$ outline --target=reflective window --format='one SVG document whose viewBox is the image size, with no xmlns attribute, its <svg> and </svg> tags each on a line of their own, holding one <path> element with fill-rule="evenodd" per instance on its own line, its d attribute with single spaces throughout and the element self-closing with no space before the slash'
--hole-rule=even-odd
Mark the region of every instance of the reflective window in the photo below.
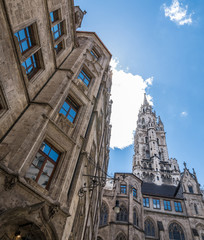
<svg viewBox="0 0 204 240">
<path fill-rule="evenodd" d="M 55 168 L 58 160 L 59 158 L 59 152 L 54 149 L 49 143 L 45 142 L 43 142 L 32 163 L 27 173 L 26 172 L 26 177 L 30 178 L 34 180 L 40 185 L 45 188 L 48 188 Z"/>
<path fill-rule="evenodd" d="M 91 79 L 91 77 L 83 70 L 85 69 L 82 69 L 78 76 L 78 78 L 82 80 L 82 83 L 83 81 L 85 85 L 88 86 L 89 86 Z"/>
<path fill-rule="evenodd" d="M 34 54 L 33 55 L 25 60 L 22 64 L 23 68 L 24 67 L 26 71 L 26 73 L 29 79 L 32 78 L 33 75 L 37 72 L 39 68 L 38 69 L 37 56 L 38 55 Z"/>
<path fill-rule="evenodd" d="M 22 54 L 29 50 L 34 44 L 34 36 L 33 32 L 32 25 L 28 27 L 27 27 L 23 29 L 22 29 L 14 34 L 17 38 L 19 43 L 20 50 Z"/>
<path fill-rule="evenodd" d="M 181 202 L 174 202 L 175 210 L 177 212 L 182 212 L 182 209 Z"/>
<path fill-rule="evenodd" d="M 137 198 L 137 191 L 134 187 L 133 189 L 133 197 L 136 198 Z"/>
<path fill-rule="evenodd" d="M 127 186 L 125 185 L 120 185 L 120 193 L 127 194 Z"/>
<path fill-rule="evenodd" d="M 51 28 L 53 35 L 53 37 L 55 41 L 60 38 L 63 34 L 63 22 L 61 22 L 57 24 Z"/>
<path fill-rule="evenodd" d="M 50 12 L 51 23 L 52 22 L 53 23 L 58 20 L 59 20 L 59 10 L 54 10 L 56 11 Z"/>
<path fill-rule="evenodd" d="M 29 80 L 42 68 L 43 64 L 41 52 L 39 44 L 36 42 L 36 38 L 35 35 L 37 35 L 37 27 L 36 23 L 33 23 L 33 24 L 27 27 L 20 30 L 14 34 L 17 38 L 21 53 L 23 56 L 20 57 L 22 66 L 25 70 L 28 78 Z M 24 53 L 29 52 L 26 54 Z M 35 47 L 35 48 L 32 47 L 36 46 Z"/>
<path fill-rule="evenodd" d="M 160 209 L 160 200 L 158 199 L 153 199 L 153 208 Z"/>
<path fill-rule="evenodd" d="M 57 55 L 63 48 L 63 41 L 60 42 L 60 43 L 54 46 L 54 48 Z"/>
<path fill-rule="evenodd" d="M 62 107 L 59 112 L 60 113 L 61 113 L 65 116 L 66 116 L 69 121 L 73 123 L 75 120 L 77 115 L 78 109 L 79 111 L 79 107 L 69 96 L 65 101 Z"/>
<path fill-rule="evenodd" d="M 148 197 L 144 197 L 143 200 L 143 206 L 146 207 L 150 207 L 149 202 L 149 198 Z"/>
<path fill-rule="evenodd" d="M 171 205 L 170 201 L 166 200 L 162 201 L 164 202 L 164 209 L 167 210 L 171 211 Z"/>
</svg>

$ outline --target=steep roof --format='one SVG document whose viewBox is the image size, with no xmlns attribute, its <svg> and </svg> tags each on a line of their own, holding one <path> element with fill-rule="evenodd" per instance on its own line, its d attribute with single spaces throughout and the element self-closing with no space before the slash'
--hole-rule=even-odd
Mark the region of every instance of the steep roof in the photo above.
<svg viewBox="0 0 204 240">
<path fill-rule="evenodd" d="M 142 185 L 142 194 L 147 195 L 157 196 L 160 197 L 177 198 L 183 198 L 181 192 L 183 191 L 179 191 L 181 187 L 180 185 L 176 186 L 168 185 L 162 184 L 164 185 L 157 185 L 153 183 L 143 182 Z"/>
</svg>

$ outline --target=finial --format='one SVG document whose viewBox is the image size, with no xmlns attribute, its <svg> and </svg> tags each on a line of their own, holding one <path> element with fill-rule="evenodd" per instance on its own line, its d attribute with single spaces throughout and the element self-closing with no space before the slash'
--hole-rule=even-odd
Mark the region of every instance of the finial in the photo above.
<svg viewBox="0 0 204 240">
<path fill-rule="evenodd" d="M 146 93 L 144 93 L 144 98 L 143 105 L 148 105 L 148 102 L 146 97 Z"/>
<path fill-rule="evenodd" d="M 183 164 L 185 169 L 186 169 L 187 164 L 186 163 L 184 160 Z"/>
<path fill-rule="evenodd" d="M 195 169 L 193 168 L 192 168 L 194 176 L 195 175 L 196 175 Z"/>
</svg>

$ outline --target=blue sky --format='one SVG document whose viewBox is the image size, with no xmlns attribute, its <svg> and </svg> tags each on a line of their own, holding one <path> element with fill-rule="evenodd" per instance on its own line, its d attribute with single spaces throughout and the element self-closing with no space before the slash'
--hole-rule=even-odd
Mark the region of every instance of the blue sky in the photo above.
<svg viewBox="0 0 204 240">
<path fill-rule="evenodd" d="M 113 114 L 112 119 L 113 131 L 112 135 L 111 146 L 116 148 L 111 149 L 110 155 L 109 174 L 118 171 L 131 171 L 133 150 L 132 141 L 132 134 L 135 129 L 139 105 L 141 105 L 144 91 L 146 91 L 158 115 L 160 115 L 165 127 L 169 154 L 169 157 L 174 157 L 179 161 L 181 171 L 183 168 L 183 162 L 186 161 L 189 169 L 194 167 L 201 185 L 204 185 L 204 159 L 203 155 L 204 143 L 204 130 L 203 126 L 204 114 L 204 96 L 203 92 L 204 88 L 204 0 L 130 0 L 126 1 L 122 0 L 75 0 L 75 5 L 79 5 L 81 9 L 87 11 L 80 30 L 95 31 L 113 55 L 113 88 L 112 92 L 113 104 Z M 120 117 L 121 111 L 121 107 L 123 110 L 127 119 Z M 121 99 L 127 99 L 122 106 Z M 128 90 L 127 84 L 131 86 Z M 116 83 L 120 83 L 119 88 Z"/>
</svg>

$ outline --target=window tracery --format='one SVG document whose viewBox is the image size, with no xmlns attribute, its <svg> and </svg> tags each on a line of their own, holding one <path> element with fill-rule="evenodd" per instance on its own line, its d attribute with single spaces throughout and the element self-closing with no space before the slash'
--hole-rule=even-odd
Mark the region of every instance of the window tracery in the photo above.
<svg viewBox="0 0 204 240">
<path fill-rule="evenodd" d="M 171 225 L 170 223 L 169 230 L 169 239 L 172 240 L 185 240 L 184 232 L 183 231 L 181 227 L 181 226 L 176 223 L 172 223 Z"/>
</svg>

